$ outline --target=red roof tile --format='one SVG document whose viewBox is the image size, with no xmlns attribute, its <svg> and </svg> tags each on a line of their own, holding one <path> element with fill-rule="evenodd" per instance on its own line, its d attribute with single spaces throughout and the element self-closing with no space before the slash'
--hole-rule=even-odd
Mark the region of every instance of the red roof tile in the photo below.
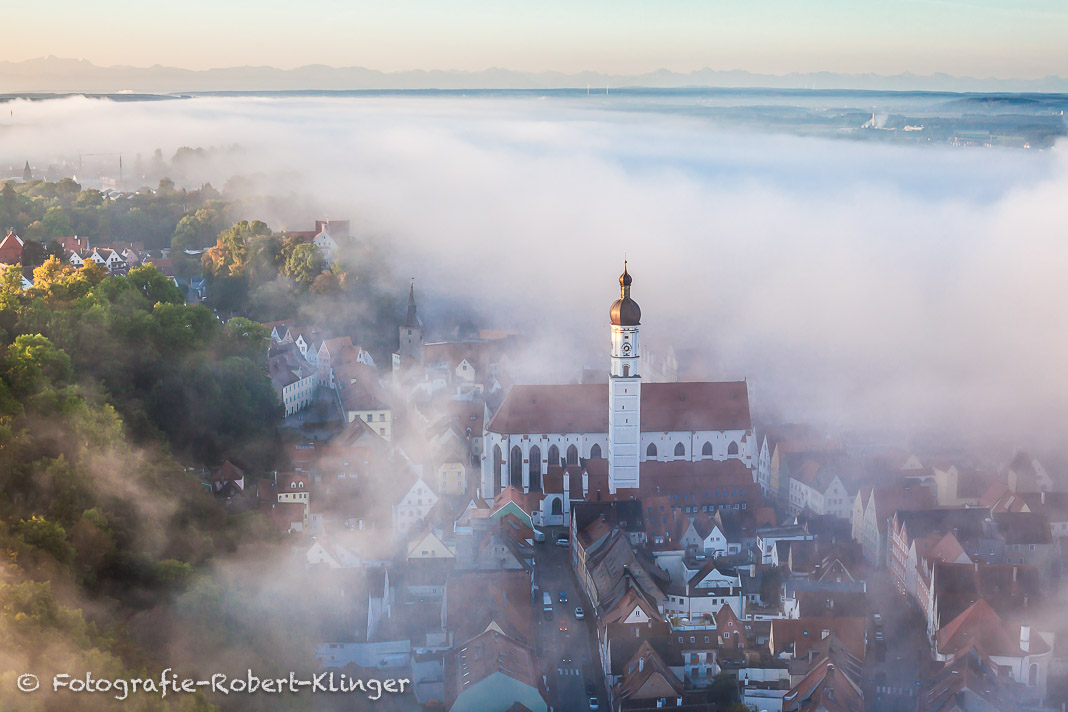
<svg viewBox="0 0 1068 712">
<path fill-rule="evenodd" d="M 641 429 L 646 432 L 734 430 L 748 430 L 751 426 L 747 382 L 650 383 L 641 385 Z M 512 389 L 488 426 L 488 431 L 500 433 L 606 433 L 608 429 L 608 384 L 579 384 L 575 385 L 517 386 Z"/>
</svg>

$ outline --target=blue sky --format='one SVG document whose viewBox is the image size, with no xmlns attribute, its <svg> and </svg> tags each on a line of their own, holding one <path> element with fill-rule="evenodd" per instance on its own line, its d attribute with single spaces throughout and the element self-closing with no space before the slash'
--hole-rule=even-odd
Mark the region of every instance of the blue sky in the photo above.
<svg viewBox="0 0 1068 712">
<path fill-rule="evenodd" d="M 703 67 L 781 74 L 796 71 L 872 72 L 886 74 L 905 72 L 1029 78 L 1068 74 L 1068 2 L 1061 0 L 890 0 L 879 2 L 848 0 L 502 0 L 373 0 L 186 0 L 180 3 L 149 3 L 126 0 L 38 0 L 4 8 L 9 28 L 0 59 L 21 60 L 49 55 L 87 59 L 97 64 L 166 65 L 197 69 L 238 65 L 271 65 L 285 68 L 317 63 L 339 66 L 359 65 L 382 70 L 427 69 L 479 70 L 495 66 L 525 71 L 636 73 L 665 68 L 683 72 Z"/>
</svg>

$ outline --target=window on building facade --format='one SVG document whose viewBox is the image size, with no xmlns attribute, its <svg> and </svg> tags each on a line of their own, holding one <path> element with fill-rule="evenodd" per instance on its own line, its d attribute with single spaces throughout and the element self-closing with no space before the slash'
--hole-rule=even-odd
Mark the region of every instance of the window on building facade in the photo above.
<svg viewBox="0 0 1068 712">
<path fill-rule="evenodd" d="M 680 442 L 675 445 L 674 451 L 674 456 L 680 457 L 685 455 L 685 446 Z"/>
<path fill-rule="evenodd" d="M 702 448 L 702 456 L 709 457 L 713 456 L 713 449 L 711 443 L 706 441 Z"/>
<path fill-rule="evenodd" d="M 728 455 L 739 455 L 739 447 L 737 442 L 732 442 L 728 447 Z"/>
<path fill-rule="evenodd" d="M 657 449 L 655 444 L 650 443 L 647 449 L 647 457 L 657 457 Z"/>
</svg>

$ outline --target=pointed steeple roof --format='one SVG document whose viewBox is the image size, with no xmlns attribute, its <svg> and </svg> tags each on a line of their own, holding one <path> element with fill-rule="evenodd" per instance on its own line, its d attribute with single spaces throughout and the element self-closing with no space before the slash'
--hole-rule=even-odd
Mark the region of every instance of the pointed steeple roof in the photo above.
<svg viewBox="0 0 1068 712">
<path fill-rule="evenodd" d="M 407 312 L 403 326 L 410 328 L 422 328 L 422 322 L 417 313 L 417 308 L 414 296 L 414 278 L 412 278 L 410 287 Z"/>
</svg>

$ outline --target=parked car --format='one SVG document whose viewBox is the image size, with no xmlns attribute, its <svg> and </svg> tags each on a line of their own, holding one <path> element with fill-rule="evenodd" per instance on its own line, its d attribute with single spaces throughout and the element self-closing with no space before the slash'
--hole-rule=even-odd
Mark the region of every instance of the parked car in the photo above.
<svg viewBox="0 0 1068 712">
<path fill-rule="evenodd" d="M 562 535 L 556 539 L 555 545 L 562 547 L 569 547 L 569 539 L 566 535 Z"/>
<path fill-rule="evenodd" d="M 582 607 L 575 607 L 575 617 L 578 621 L 584 619 L 584 612 Z"/>
</svg>

